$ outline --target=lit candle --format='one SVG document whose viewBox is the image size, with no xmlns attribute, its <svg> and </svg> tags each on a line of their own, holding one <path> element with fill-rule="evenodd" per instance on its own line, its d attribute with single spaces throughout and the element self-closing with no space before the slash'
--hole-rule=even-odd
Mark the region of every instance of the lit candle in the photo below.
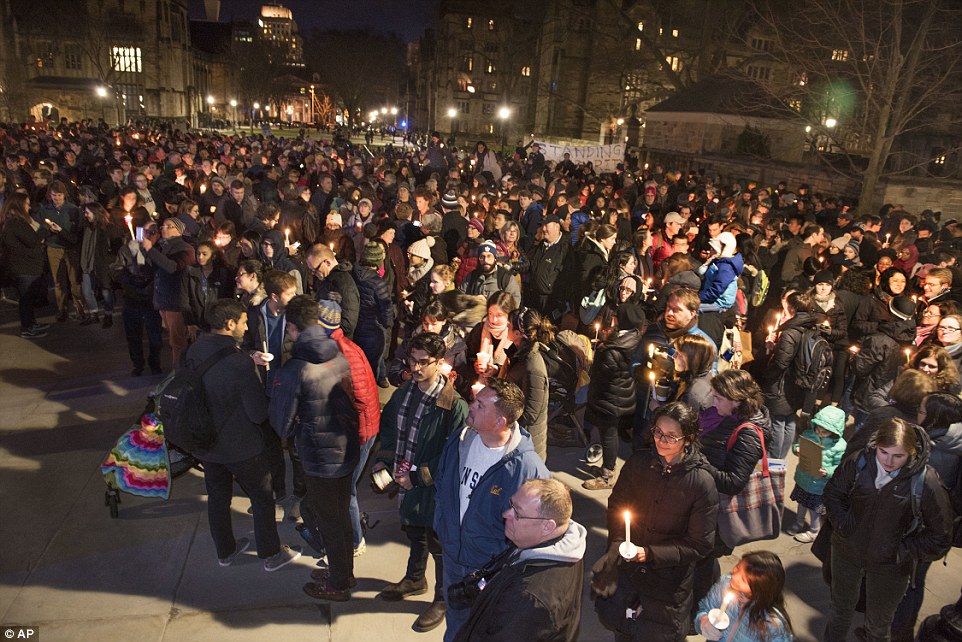
<svg viewBox="0 0 962 642">
<path fill-rule="evenodd" d="M 730 625 L 730 619 L 726 612 L 727 609 L 734 597 L 734 593 L 730 591 L 726 591 L 724 598 L 719 608 L 711 609 L 708 614 L 709 623 L 716 629 L 720 631 L 727 629 Z"/>
<path fill-rule="evenodd" d="M 912 297 L 913 303 L 917 303 L 918 299 L 918 296 L 916 295 L 912 295 Z"/>
<path fill-rule="evenodd" d="M 654 355 L 655 349 L 655 347 L 653 343 L 648 345 L 648 353 L 649 359 L 652 359 Z"/>
<path fill-rule="evenodd" d="M 446 376 L 450 375 L 452 368 L 451 364 L 447 363 L 448 362 L 443 362 L 439 368 L 441 373 Z"/>
<path fill-rule="evenodd" d="M 596 342 L 599 340 L 600 330 L 600 323 L 597 322 L 593 325 L 595 326 L 596 334 L 595 340 Z"/>
<path fill-rule="evenodd" d="M 654 372 L 650 370 L 649 374 L 650 390 L 650 396 L 652 400 L 655 400 L 655 386 L 656 376 Z"/>
<path fill-rule="evenodd" d="M 290 230 L 289 228 L 285 228 L 284 232 L 285 236 L 285 247 L 291 246 L 290 245 Z"/>
<path fill-rule="evenodd" d="M 779 312 L 776 317 L 776 327 L 780 327 L 782 318 L 782 314 L 783 313 Z"/>
<path fill-rule="evenodd" d="M 202 196 L 206 191 L 207 187 L 206 183 L 202 183 L 200 186 L 199 191 Z"/>
<path fill-rule="evenodd" d="M 124 217 L 127 226 L 133 240 L 137 240 L 135 234 L 132 224 L 132 217 L 130 214 L 126 214 Z"/>
<path fill-rule="evenodd" d="M 852 345 L 849 349 L 852 354 L 857 354 L 859 351 L 859 347 L 856 345 Z"/>
<path fill-rule="evenodd" d="M 268 352 L 268 345 L 266 340 L 265 340 L 263 341 L 262 342 L 262 352 L 265 354 L 269 353 Z M 270 364 L 266 362 L 265 367 L 265 371 L 269 371 L 270 369 Z"/>
<path fill-rule="evenodd" d="M 905 348 L 904 351 L 906 358 L 906 365 L 910 365 L 911 359 L 911 349 L 909 348 Z"/>
<path fill-rule="evenodd" d="M 891 233 L 887 233 L 886 236 L 885 244 L 888 246 L 891 235 Z"/>
<path fill-rule="evenodd" d="M 625 511 L 624 516 L 626 527 L 626 540 L 621 543 L 619 547 L 619 552 L 622 557 L 627 560 L 634 559 L 637 555 L 638 551 L 636 546 L 630 541 L 630 515 L 629 511 Z"/>
</svg>

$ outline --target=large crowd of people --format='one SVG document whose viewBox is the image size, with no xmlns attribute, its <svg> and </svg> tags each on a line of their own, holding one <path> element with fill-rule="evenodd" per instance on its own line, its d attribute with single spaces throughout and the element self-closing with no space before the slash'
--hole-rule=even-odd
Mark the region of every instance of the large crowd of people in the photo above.
<svg viewBox="0 0 962 642">
<path fill-rule="evenodd" d="M 548 444 L 580 444 L 585 450 L 586 492 L 609 490 L 606 554 L 589 564 L 595 609 L 618 640 L 679 640 L 696 631 L 710 640 L 792 640 L 794 631 L 783 600 L 786 574 L 778 557 L 760 545 L 722 577 L 718 559 L 734 551 L 725 507 L 749 487 L 760 464 L 806 454 L 788 494 L 796 516 L 783 530 L 818 553 L 833 604 L 824 640 L 845 641 L 864 587 L 864 640 L 913 640 L 927 568 L 949 551 L 959 507 L 962 448 L 962 224 L 945 213 L 887 205 L 876 211 L 802 185 L 766 185 L 639 163 L 632 157 L 608 174 L 569 160 L 548 161 L 534 142 L 501 159 L 483 141 L 465 150 L 445 144 L 436 132 L 423 147 L 354 148 L 348 142 L 190 131 L 132 124 L 122 128 L 64 121 L 0 127 L 4 166 L 0 176 L 0 268 L 6 293 L 17 299 L 21 338 L 39 342 L 52 333 L 109 329 L 119 313 L 134 376 L 200 369 L 218 441 L 193 453 L 205 464 L 211 531 L 223 567 L 253 544 L 230 529 L 231 484 L 237 479 L 251 500 L 257 553 L 268 572 L 282 568 L 301 554 L 278 540 L 274 514 L 280 505 L 327 562 L 303 588 L 312 599 L 347 601 L 355 584 L 353 559 L 367 549 L 356 487 L 368 471 L 377 487 L 398 494 L 400 522 L 410 545 L 402 579 L 383 588 L 380 598 L 392 602 L 428 592 L 427 556 L 435 561 L 433 600 L 413 624 L 421 632 L 446 624 L 445 640 L 576 640 L 581 616 L 586 528 L 573 519 L 570 491 L 549 473 Z M 37 310 L 55 304 L 54 321 L 42 323 Z M 377 388 L 394 389 L 382 409 Z"/>
</svg>

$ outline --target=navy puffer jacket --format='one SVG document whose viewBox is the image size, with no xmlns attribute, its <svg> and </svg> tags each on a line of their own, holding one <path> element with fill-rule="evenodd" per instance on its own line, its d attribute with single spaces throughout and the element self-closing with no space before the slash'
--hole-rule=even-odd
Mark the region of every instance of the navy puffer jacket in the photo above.
<svg viewBox="0 0 962 642">
<path fill-rule="evenodd" d="M 590 380 L 585 418 L 595 424 L 602 424 L 634 413 L 636 408 L 635 384 L 631 369 L 632 357 L 640 341 L 640 333 L 634 329 L 614 336 L 598 348 L 590 372 Z"/>
<path fill-rule="evenodd" d="M 393 326 L 393 311 L 387 283 L 379 277 L 375 269 L 359 265 L 354 265 L 353 274 L 359 295 L 360 303 L 357 326 L 354 333 L 356 341 L 368 336 L 383 334 L 384 329 Z"/>
<path fill-rule="evenodd" d="M 359 457 L 358 415 L 353 402 L 352 385 L 348 363 L 335 342 L 320 325 L 315 325 L 301 332 L 294 345 L 291 358 L 282 368 L 275 381 L 270 406 L 271 425 L 282 438 L 293 438 L 305 472 L 309 476 L 325 478 L 338 478 L 352 473 Z"/>
</svg>

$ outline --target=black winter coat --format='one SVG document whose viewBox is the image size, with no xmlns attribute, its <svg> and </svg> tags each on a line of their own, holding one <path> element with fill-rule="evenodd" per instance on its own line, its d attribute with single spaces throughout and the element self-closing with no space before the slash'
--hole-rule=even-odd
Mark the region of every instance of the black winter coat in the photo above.
<svg viewBox="0 0 962 642">
<path fill-rule="evenodd" d="M 195 263 L 195 249 L 181 237 L 172 237 L 152 247 L 146 254 L 147 262 L 156 268 L 154 288 L 154 305 L 157 310 L 183 312 L 186 308 L 186 269 Z"/>
<path fill-rule="evenodd" d="M 859 339 L 873 334 L 879 330 L 880 325 L 892 320 L 892 316 L 889 310 L 889 304 L 887 300 L 883 300 L 883 294 L 879 287 L 875 287 L 872 295 L 860 298 L 851 326 L 851 334 L 853 339 Z"/>
<path fill-rule="evenodd" d="M 817 319 L 807 312 L 799 312 L 786 322 L 782 326 L 767 368 L 764 372 L 764 383 L 762 387 L 766 406 L 772 415 L 779 416 L 790 415 L 802 406 L 805 394 L 793 381 L 792 365 L 800 346 L 804 331 L 815 328 Z"/>
<path fill-rule="evenodd" d="M 575 310 L 579 307 L 583 297 L 605 286 L 608 259 L 603 252 L 602 248 L 594 241 L 589 238 L 583 241 L 573 254 L 568 286 L 570 290 L 570 303 Z"/>
<path fill-rule="evenodd" d="M 853 390 L 852 397 L 856 407 L 866 412 L 887 405 L 888 390 L 904 364 L 903 348 L 911 345 L 915 337 L 915 323 L 913 318 L 908 320 L 893 320 L 881 325 L 878 331 L 864 338 L 860 350 L 852 362 L 852 371 L 855 377 L 855 386 Z"/>
<path fill-rule="evenodd" d="M 341 261 L 333 267 L 326 278 L 315 282 L 315 299 L 319 301 L 329 298 L 330 292 L 336 292 L 340 297 L 340 305 L 342 310 L 341 327 L 347 337 L 352 339 L 358 323 L 360 307 L 359 291 L 352 275 L 353 268 L 350 261 Z"/>
<path fill-rule="evenodd" d="M 12 276 L 28 276 L 41 275 L 44 271 L 44 265 L 46 261 L 42 243 L 51 233 L 49 228 L 42 223 L 36 231 L 25 221 L 18 218 L 10 217 L 0 233 L 0 244 L 2 244 L 2 269 Z"/>
<path fill-rule="evenodd" d="M 187 307 L 184 312 L 185 322 L 189 325 L 199 326 L 203 331 L 208 331 L 207 313 L 215 302 L 220 299 L 232 297 L 235 287 L 235 282 L 227 268 L 223 266 L 217 265 L 206 279 L 206 287 L 201 266 L 192 266 L 188 268 L 186 278 Z"/>
<path fill-rule="evenodd" d="M 510 357 L 505 377 L 517 385 L 524 392 L 525 402 L 523 414 L 518 421 L 521 426 L 529 431 L 534 449 L 542 460 L 546 460 L 549 387 L 547 369 L 541 352 L 542 348 L 541 343 L 528 341 Z"/>
<path fill-rule="evenodd" d="M 734 416 L 725 418 L 717 428 L 701 435 L 700 440 L 700 448 L 708 463 L 705 467 L 714 479 L 718 492 L 728 495 L 735 495 L 743 490 L 762 455 L 761 443 L 755 430 L 747 427 L 740 430 L 731 450 L 727 450 L 727 443 L 735 429 L 747 422 L 757 425 L 761 429 L 766 442 L 766 449 L 772 436 L 772 425 L 767 409 L 763 406 L 759 413 L 749 419 L 745 419 Z"/>
<path fill-rule="evenodd" d="M 353 270 L 353 274 L 359 297 L 359 308 L 357 325 L 354 332 L 356 342 L 379 334 L 383 335 L 385 329 L 393 326 L 393 309 L 387 283 L 379 277 L 375 269 L 364 266 L 356 265 Z"/>
<path fill-rule="evenodd" d="M 834 351 L 847 350 L 849 346 L 848 333 L 848 324 L 845 309 L 840 298 L 836 295 L 833 299 L 830 307 L 826 310 L 816 301 L 814 313 L 815 312 L 820 324 L 822 319 L 827 319 L 832 330 L 825 337 L 832 345 Z"/>
<path fill-rule="evenodd" d="M 633 542 L 646 551 L 645 563 L 622 564 L 619 572 L 625 574 L 641 598 L 642 613 L 638 625 L 645 634 L 635 639 L 683 640 L 688 628 L 694 563 L 711 553 L 714 544 L 718 503 L 718 493 L 704 457 L 696 449 L 690 448 L 681 461 L 667 466 L 655 450 L 640 450 L 635 452 L 624 465 L 609 499 L 607 515 L 609 545 L 623 541 L 625 532 L 624 511 L 629 511 L 632 517 L 631 532 Z"/>
<path fill-rule="evenodd" d="M 637 329 L 618 333 L 597 348 L 590 372 L 587 407 L 585 413 L 585 418 L 594 424 L 599 425 L 633 414 L 636 408 L 635 386 L 631 366 L 633 356 L 639 344 L 641 336 Z"/>
<path fill-rule="evenodd" d="M 344 477 L 352 472 L 359 458 L 358 414 L 353 402 L 353 388 L 348 364 L 335 341 L 328 336 L 325 329 L 317 325 L 302 331 L 294 345 L 291 358 L 281 369 L 275 382 L 270 404 L 271 425 L 282 439 L 293 437 L 305 474 L 313 477 L 328 478 Z"/>
<path fill-rule="evenodd" d="M 930 451 L 930 440 L 921 428 L 914 426 L 918 456 L 899 470 L 896 478 L 877 490 L 875 484 L 878 467 L 875 448 L 869 448 L 846 458 L 837 469 L 825 488 L 823 497 L 827 515 L 834 529 L 832 541 L 833 548 L 841 546 L 862 568 L 898 563 L 906 573 L 917 561 L 932 561 L 944 555 L 949 550 L 953 516 L 948 497 L 935 470 L 926 464 Z M 912 476 L 924 470 L 925 477 L 920 506 L 922 527 L 908 533 L 914 517 L 912 505 Z"/>
</svg>

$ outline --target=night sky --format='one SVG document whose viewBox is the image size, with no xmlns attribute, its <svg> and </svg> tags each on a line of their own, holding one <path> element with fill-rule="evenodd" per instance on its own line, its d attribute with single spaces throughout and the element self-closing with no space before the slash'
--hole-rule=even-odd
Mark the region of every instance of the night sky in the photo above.
<svg viewBox="0 0 962 642">
<path fill-rule="evenodd" d="M 436 22 L 439 0 L 274 0 L 273 4 L 282 4 L 291 10 L 301 32 L 305 35 L 315 28 L 328 29 L 342 29 L 369 28 L 373 31 L 387 33 L 391 32 L 398 33 L 408 42 L 413 42 L 423 35 L 424 29 Z M 222 0 L 220 19 L 225 22 L 231 19 L 254 19 L 259 16 L 261 6 L 266 3 L 261 0 Z M 199 19 L 204 17 L 202 0 L 190 0 L 190 18 Z"/>
</svg>

